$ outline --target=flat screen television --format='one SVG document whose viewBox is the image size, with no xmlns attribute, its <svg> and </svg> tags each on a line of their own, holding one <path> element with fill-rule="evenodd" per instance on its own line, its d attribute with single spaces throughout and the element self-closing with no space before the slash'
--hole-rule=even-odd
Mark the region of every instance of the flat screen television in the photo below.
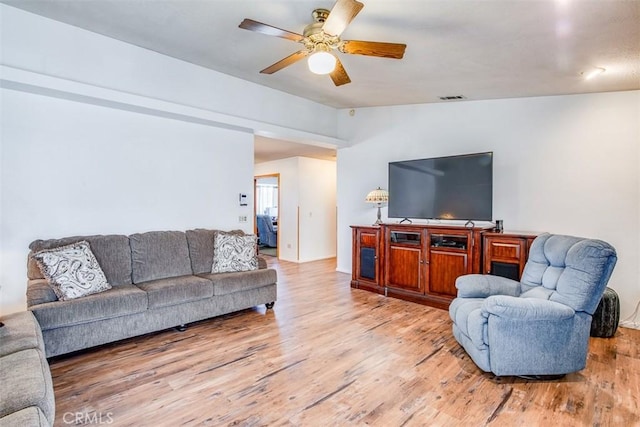
<svg viewBox="0 0 640 427">
<path fill-rule="evenodd" d="M 466 220 L 492 221 L 492 174 L 493 152 L 462 155 L 393 162 L 389 163 L 389 191 L 388 214 L 389 218 Z"/>
</svg>

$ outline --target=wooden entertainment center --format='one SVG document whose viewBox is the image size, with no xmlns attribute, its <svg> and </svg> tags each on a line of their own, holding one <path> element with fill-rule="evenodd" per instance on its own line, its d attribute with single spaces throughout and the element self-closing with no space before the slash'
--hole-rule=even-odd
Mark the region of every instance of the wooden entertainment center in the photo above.
<svg viewBox="0 0 640 427">
<path fill-rule="evenodd" d="M 528 255 L 528 250 L 537 233 L 494 232 L 493 226 L 470 227 L 434 224 L 389 224 L 374 226 L 352 226 L 353 243 L 352 250 L 353 265 L 351 286 L 389 296 L 446 309 L 456 295 L 455 280 L 461 275 L 475 273 L 495 274 L 519 280 Z"/>
</svg>

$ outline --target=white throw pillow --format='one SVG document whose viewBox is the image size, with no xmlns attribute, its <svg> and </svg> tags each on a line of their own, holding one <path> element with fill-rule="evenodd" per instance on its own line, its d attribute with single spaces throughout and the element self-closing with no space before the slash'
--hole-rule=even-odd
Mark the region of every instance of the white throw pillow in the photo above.
<svg viewBox="0 0 640 427">
<path fill-rule="evenodd" d="M 73 244 L 40 251 L 32 255 L 36 260 L 40 269 L 57 296 L 59 300 L 69 300 L 104 291 L 111 289 L 103 272 L 90 248 L 88 242 L 81 241 Z"/>
<path fill-rule="evenodd" d="M 215 235 L 214 242 L 214 255 L 212 267 L 212 273 L 232 272 L 258 270 L 257 247 L 257 237 L 254 235 L 241 235 L 222 233 L 220 232 Z"/>
</svg>

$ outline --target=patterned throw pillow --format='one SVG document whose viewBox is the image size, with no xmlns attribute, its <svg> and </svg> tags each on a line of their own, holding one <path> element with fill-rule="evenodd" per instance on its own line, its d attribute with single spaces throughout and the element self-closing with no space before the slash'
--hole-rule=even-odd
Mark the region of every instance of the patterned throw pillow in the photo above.
<svg viewBox="0 0 640 427">
<path fill-rule="evenodd" d="M 36 260 L 40 269 L 49 282 L 59 300 L 68 300 L 104 291 L 111 289 L 103 272 L 90 248 L 88 242 L 81 241 L 76 243 L 37 252 L 32 255 Z"/>
<path fill-rule="evenodd" d="M 232 272 L 258 270 L 257 247 L 257 237 L 254 235 L 241 235 L 222 233 L 218 232 L 215 236 L 214 245 L 214 254 L 212 268 L 212 273 Z"/>
</svg>

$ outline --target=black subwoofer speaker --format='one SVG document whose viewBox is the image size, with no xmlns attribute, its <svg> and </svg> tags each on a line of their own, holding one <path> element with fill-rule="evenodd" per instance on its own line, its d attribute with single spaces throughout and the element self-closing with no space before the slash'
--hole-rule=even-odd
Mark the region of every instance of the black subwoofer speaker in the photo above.
<svg viewBox="0 0 640 427">
<path fill-rule="evenodd" d="M 366 248 L 361 248 L 360 257 L 360 277 L 367 278 L 372 280 L 376 280 L 375 273 L 376 252 L 374 248 L 368 248 L 364 247 Z"/>
<path fill-rule="evenodd" d="M 518 281 L 519 279 L 519 267 L 517 264 L 505 263 L 493 261 L 491 264 L 491 274 L 494 275 L 503 277 Z"/>
<path fill-rule="evenodd" d="M 618 294 L 612 289 L 607 287 L 595 312 L 592 319 L 590 334 L 593 337 L 613 337 L 618 327 L 620 314 L 620 304 Z"/>
</svg>

